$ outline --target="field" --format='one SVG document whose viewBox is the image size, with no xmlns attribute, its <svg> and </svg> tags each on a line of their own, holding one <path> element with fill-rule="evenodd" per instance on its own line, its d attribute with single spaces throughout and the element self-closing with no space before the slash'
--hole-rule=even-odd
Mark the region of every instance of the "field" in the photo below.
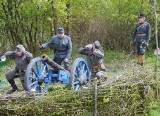
<svg viewBox="0 0 160 116">
<path fill-rule="evenodd" d="M 146 62 L 144 67 L 136 65 L 136 61 L 135 54 L 128 55 L 128 53 L 120 52 L 116 52 L 106 51 L 105 54 L 105 59 L 104 59 L 107 70 L 106 74 L 108 78 L 107 81 L 103 82 L 97 89 L 97 99 L 98 111 L 99 115 L 141 115 L 158 116 L 160 108 L 159 102 L 159 90 L 160 84 L 159 82 L 160 72 L 158 69 L 158 73 L 154 73 L 155 56 L 150 53 L 146 54 Z M 52 84 L 49 89 L 49 92 L 45 95 L 39 95 L 35 94 L 31 96 L 29 96 L 23 91 L 16 92 L 10 96 L 6 94 L 7 90 L 11 88 L 7 82 L 1 90 L 0 88 L 1 97 L 0 95 L 1 101 L 1 108 L 0 113 L 4 115 L 8 114 L 13 115 L 20 114 L 20 115 L 24 114 L 29 115 L 42 115 L 46 114 L 51 115 L 77 115 L 89 116 L 93 115 L 95 111 L 94 106 L 95 105 L 94 98 L 95 94 L 94 83 L 89 90 L 84 90 L 77 92 L 70 90 L 70 86 L 66 85 L 56 84 Z M 0 74 L 0 79 L 5 81 L 5 74 L 8 70 L 14 69 L 14 62 L 7 59 L 7 66 L 1 67 Z M 16 79 L 17 85 L 18 83 L 19 88 L 22 88 L 18 78 Z M 73 60 L 77 57 L 82 57 L 79 55 L 74 55 Z"/>
</svg>

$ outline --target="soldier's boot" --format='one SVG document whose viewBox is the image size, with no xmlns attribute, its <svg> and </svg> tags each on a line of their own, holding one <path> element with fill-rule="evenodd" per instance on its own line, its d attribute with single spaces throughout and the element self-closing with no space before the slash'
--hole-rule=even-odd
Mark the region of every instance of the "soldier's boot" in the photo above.
<svg viewBox="0 0 160 116">
<path fill-rule="evenodd" d="M 141 66 L 144 66 L 145 55 L 141 55 Z"/>
<path fill-rule="evenodd" d="M 140 65 L 141 65 L 141 55 L 138 55 L 137 57 L 138 61 L 137 64 Z"/>
<path fill-rule="evenodd" d="M 21 85 L 22 83 L 23 90 L 25 90 L 25 85 L 24 80 L 21 80 Z"/>
<path fill-rule="evenodd" d="M 139 65 L 141 65 L 142 61 L 142 55 L 139 55 Z"/>
<path fill-rule="evenodd" d="M 18 90 L 18 88 L 15 83 L 14 79 L 10 79 L 7 81 L 11 84 L 12 88 L 12 89 L 7 92 L 7 94 L 11 94 L 16 91 Z"/>
</svg>

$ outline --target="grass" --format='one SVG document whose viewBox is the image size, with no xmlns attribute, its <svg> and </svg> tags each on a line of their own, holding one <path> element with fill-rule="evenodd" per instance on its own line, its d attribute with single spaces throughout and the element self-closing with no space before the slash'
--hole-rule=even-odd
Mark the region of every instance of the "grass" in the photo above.
<svg viewBox="0 0 160 116">
<path fill-rule="evenodd" d="M 134 57 L 129 57 L 125 52 L 121 51 L 106 51 L 105 54 L 104 60 L 107 70 L 107 75 L 108 77 L 112 77 L 122 70 L 124 69 L 124 65 L 128 62 L 136 63 L 137 59 Z M 13 70 L 15 66 L 14 61 L 12 60 L 7 59 L 7 66 L 0 67 L 0 80 L 5 80 L 5 73 L 10 70 Z M 147 53 L 146 56 L 146 61 L 145 59 L 146 65 L 144 65 L 148 68 L 144 68 L 148 70 L 154 69 L 153 68 L 155 64 L 156 57 L 151 53 Z M 155 103 L 155 106 L 149 111 L 148 115 L 151 116 L 159 116 L 160 110 L 160 103 Z M 46 50 L 42 51 L 38 54 L 33 57 L 41 56 L 42 54 L 46 54 L 50 56 L 48 57 L 52 57 L 53 52 L 52 51 L 48 52 L 47 53 Z M 81 57 L 85 57 L 79 54 L 75 51 L 74 51 L 72 56 L 71 63 L 72 64 L 75 59 L 76 58 Z M 9 86 L 8 82 L 5 86 L 4 90 L 0 89 L 0 93 L 4 92 L 11 87 Z M 158 66 L 158 69 L 160 69 L 160 66 Z M 160 75 L 160 70 L 158 74 Z M 19 79 L 16 80 L 19 81 Z"/>
<path fill-rule="evenodd" d="M 104 59 L 105 63 L 110 63 L 115 60 L 120 60 L 126 58 L 126 56 L 124 52 L 122 51 L 107 51 L 106 50 Z"/>
<path fill-rule="evenodd" d="M 124 64 L 129 61 L 134 62 L 135 62 L 138 60 L 134 57 L 129 57 L 129 55 L 128 55 L 123 51 L 106 51 L 105 54 L 104 61 L 108 71 L 114 73 L 115 73 L 119 70 L 123 68 L 123 64 Z M 4 66 L 0 67 L 0 79 L 5 79 L 5 73 L 9 70 L 10 70 L 14 69 L 15 65 L 13 61 L 14 60 L 7 59 L 7 66 Z M 145 61 L 147 65 L 147 66 L 151 67 L 149 66 L 153 67 L 155 64 L 156 57 L 151 53 L 147 53 L 146 55 L 146 59 Z M 36 55 L 33 56 L 36 57 L 42 56 L 42 54 L 47 54 L 51 59 L 53 56 L 53 52 L 51 51 L 48 52 L 47 50 L 42 50 L 44 51 L 41 51 Z M 73 51 L 73 54 L 71 60 L 71 65 L 75 59 L 79 57 L 81 57 L 85 58 L 84 56 L 79 54 L 75 51 Z M 160 66 L 157 67 L 160 68 Z"/>
<path fill-rule="evenodd" d="M 10 70 L 14 69 L 15 65 L 14 67 L 14 62 L 11 60 L 7 60 L 7 65 L 3 66 L 0 67 L 0 79 L 5 79 L 5 74 L 6 74 L 8 70 Z"/>
<path fill-rule="evenodd" d="M 160 116 L 160 101 L 159 103 L 155 103 L 155 106 L 149 111 L 148 116 Z"/>
</svg>

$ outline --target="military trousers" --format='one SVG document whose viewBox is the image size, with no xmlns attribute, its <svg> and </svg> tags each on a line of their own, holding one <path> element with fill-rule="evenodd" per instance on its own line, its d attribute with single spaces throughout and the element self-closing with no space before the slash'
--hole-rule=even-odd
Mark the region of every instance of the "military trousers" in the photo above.
<svg viewBox="0 0 160 116">
<path fill-rule="evenodd" d="M 105 72 L 100 70 L 96 70 L 92 69 L 92 75 L 91 73 L 92 78 L 98 77 L 96 78 L 100 79 L 106 79 L 107 77 Z"/>
<path fill-rule="evenodd" d="M 53 61 L 54 59 L 54 63 L 55 62 L 60 65 L 62 65 L 62 61 L 65 69 L 66 70 L 70 70 L 70 61 L 66 62 L 63 60 L 66 58 L 62 58 L 54 57 Z M 55 68 L 56 68 L 56 67 L 55 66 Z"/>
<path fill-rule="evenodd" d="M 15 70 L 13 70 L 6 73 L 6 78 L 8 81 L 13 80 L 16 78 L 20 78 L 22 86 L 23 86 L 23 90 L 25 88 L 24 81 L 25 76 L 25 72 L 21 73 L 19 73 Z M 10 85 L 13 86 L 15 85 Z M 14 81 L 14 83 L 15 83 L 15 82 Z"/>
<path fill-rule="evenodd" d="M 141 42 L 137 41 L 136 44 L 137 51 L 137 55 L 144 55 L 146 51 L 146 45 Z"/>
<path fill-rule="evenodd" d="M 17 70 L 14 70 L 10 71 L 6 73 L 6 79 L 8 80 L 12 79 L 17 78 L 19 77 L 21 81 L 23 81 L 25 76 L 25 72 L 21 73 L 21 74 L 16 71 Z"/>
</svg>

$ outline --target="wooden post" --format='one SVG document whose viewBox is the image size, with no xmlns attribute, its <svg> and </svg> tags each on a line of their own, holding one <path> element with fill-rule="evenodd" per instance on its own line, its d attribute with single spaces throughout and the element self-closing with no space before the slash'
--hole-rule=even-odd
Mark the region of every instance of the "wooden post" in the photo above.
<svg viewBox="0 0 160 116">
<path fill-rule="evenodd" d="M 95 99 L 95 105 L 94 103 L 95 107 L 94 106 L 95 109 L 94 116 L 97 116 L 97 112 L 98 114 L 97 109 L 97 78 L 94 78 L 94 93 L 95 97 L 94 95 Z"/>
<path fill-rule="evenodd" d="M 155 22 L 155 37 L 156 45 L 157 53 L 156 57 L 155 70 L 157 73 L 158 63 L 158 36 L 157 32 L 158 34 L 157 29 L 157 18 L 156 9 L 156 5 L 157 1 L 155 0 L 154 1 L 154 8 Z"/>
<path fill-rule="evenodd" d="M 154 1 L 154 8 L 155 22 L 155 36 L 156 46 L 157 52 L 156 56 L 155 69 L 155 78 L 157 83 L 159 81 L 158 78 L 157 74 L 158 70 L 158 40 L 157 27 L 157 18 L 156 9 L 156 5 L 157 1 L 155 0 Z M 156 88 L 157 90 L 157 100 L 158 98 L 158 84 Z"/>
</svg>

